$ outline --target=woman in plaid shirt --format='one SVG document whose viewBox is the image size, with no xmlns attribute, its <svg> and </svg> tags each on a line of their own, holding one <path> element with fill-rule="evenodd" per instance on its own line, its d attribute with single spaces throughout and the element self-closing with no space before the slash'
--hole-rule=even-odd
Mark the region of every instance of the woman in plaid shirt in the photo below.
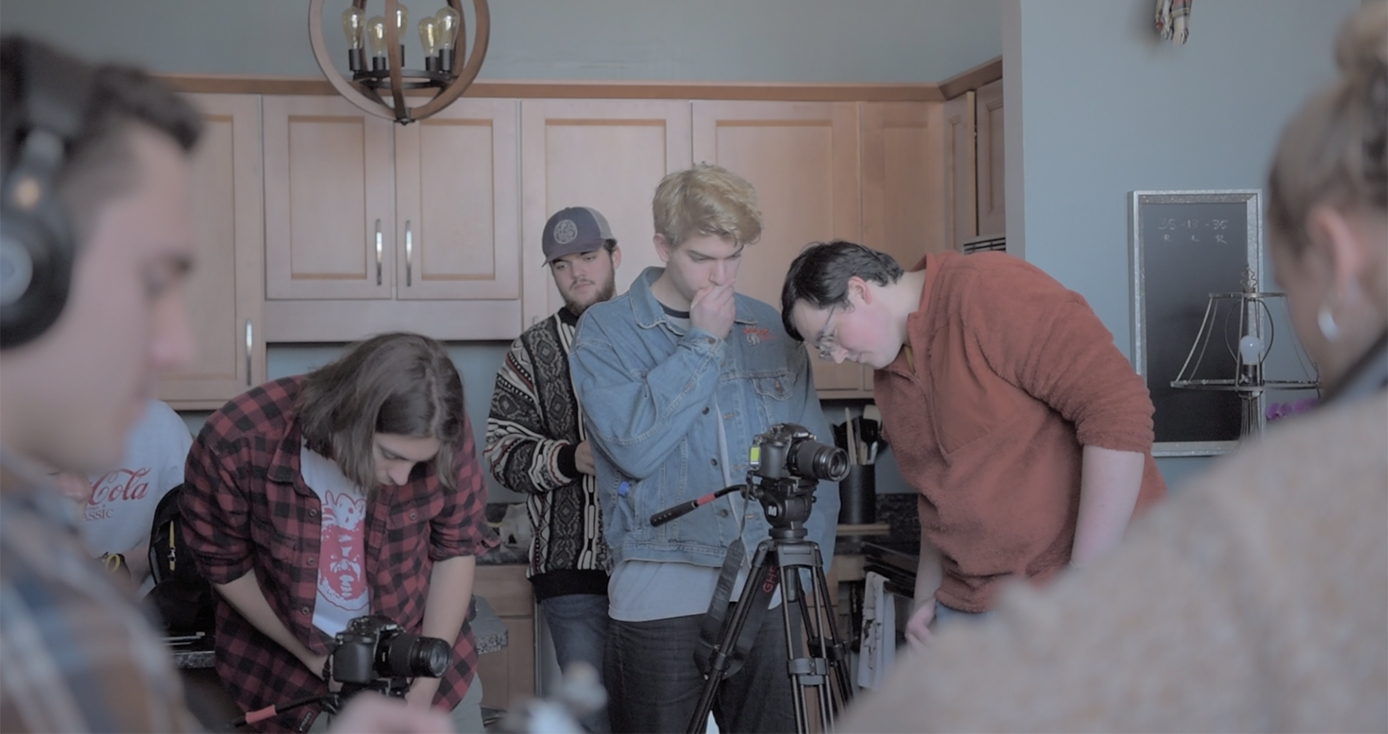
<svg viewBox="0 0 1388 734">
<path fill-rule="evenodd" d="M 452 666 L 442 678 L 415 678 L 406 699 L 410 704 L 451 709 L 460 731 L 481 730 L 474 638 L 467 621 L 476 557 L 497 543 L 483 516 L 487 495 L 463 405 L 462 381 L 440 343 L 413 333 L 379 335 L 353 346 L 337 361 L 308 374 L 271 381 L 231 401 L 209 418 L 189 453 L 182 504 L 186 536 L 201 571 L 218 590 L 215 668 L 242 708 L 252 711 L 328 692 L 326 667 L 335 637 L 355 616 L 384 615 L 411 633 L 454 641 Z M 314 705 L 286 712 L 256 724 L 262 732 L 304 729 L 322 709 Z"/>
</svg>

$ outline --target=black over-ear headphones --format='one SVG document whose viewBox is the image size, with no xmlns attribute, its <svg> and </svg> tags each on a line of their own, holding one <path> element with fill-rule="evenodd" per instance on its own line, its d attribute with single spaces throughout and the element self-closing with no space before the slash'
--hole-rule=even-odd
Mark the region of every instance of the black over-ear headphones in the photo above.
<svg viewBox="0 0 1388 734">
<path fill-rule="evenodd" d="M 57 320 L 67 301 L 76 249 L 71 222 L 57 194 L 57 178 L 67 157 L 68 148 L 82 128 L 92 85 L 92 71 L 88 66 L 38 44 L 22 41 L 16 44 L 19 50 L 17 143 L 0 192 L 0 350 L 19 346 L 41 335 Z"/>
</svg>

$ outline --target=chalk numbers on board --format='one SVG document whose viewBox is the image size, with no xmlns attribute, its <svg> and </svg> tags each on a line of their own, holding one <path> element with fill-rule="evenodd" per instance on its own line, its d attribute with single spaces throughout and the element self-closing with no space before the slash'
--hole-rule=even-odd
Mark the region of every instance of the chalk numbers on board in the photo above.
<svg viewBox="0 0 1388 734">
<path fill-rule="evenodd" d="M 1230 220 L 1218 218 L 1208 219 L 1189 218 L 1185 219 L 1163 218 L 1157 221 L 1157 228 L 1162 234 L 1162 240 L 1166 242 L 1179 241 L 1187 241 L 1195 243 L 1229 244 L 1228 233 Z"/>
</svg>

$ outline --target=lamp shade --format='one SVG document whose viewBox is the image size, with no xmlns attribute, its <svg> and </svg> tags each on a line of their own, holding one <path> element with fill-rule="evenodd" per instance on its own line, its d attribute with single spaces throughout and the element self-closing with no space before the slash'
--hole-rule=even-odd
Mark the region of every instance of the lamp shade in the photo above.
<svg viewBox="0 0 1388 734">
<path fill-rule="evenodd" d="M 1258 291 L 1255 278 L 1246 270 L 1240 292 L 1211 293 L 1198 333 L 1194 335 L 1189 352 L 1181 369 L 1170 385 L 1174 388 L 1238 392 L 1243 404 L 1241 434 L 1246 437 L 1260 433 L 1265 423 L 1262 400 L 1265 391 L 1318 389 L 1319 383 L 1315 367 L 1293 334 L 1278 338 L 1278 324 L 1289 324 L 1289 317 L 1284 293 Z"/>
</svg>

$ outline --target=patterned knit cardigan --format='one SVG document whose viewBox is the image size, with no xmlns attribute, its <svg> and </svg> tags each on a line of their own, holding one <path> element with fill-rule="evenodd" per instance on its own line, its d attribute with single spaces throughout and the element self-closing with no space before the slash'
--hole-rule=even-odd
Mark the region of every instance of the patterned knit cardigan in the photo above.
<svg viewBox="0 0 1388 734">
<path fill-rule="evenodd" d="M 610 568 L 609 550 L 603 538 L 601 514 L 592 476 L 579 474 L 573 466 L 573 448 L 584 439 L 581 410 L 576 400 L 569 369 L 568 353 L 575 330 L 576 319 L 564 309 L 527 329 L 512 345 L 498 373 L 488 421 L 484 455 L 496 479 L 505 487 L 528 496 L 527 509 L 535 533 L 530 549 L 528 575 L 532 578 L 568 571 L 607 572 Z M 542 597 L 574 591 L 571 583 L 561 583 L 560 588 L 547 588 L 537 580 L 536 595 Z"/>
</svg>

